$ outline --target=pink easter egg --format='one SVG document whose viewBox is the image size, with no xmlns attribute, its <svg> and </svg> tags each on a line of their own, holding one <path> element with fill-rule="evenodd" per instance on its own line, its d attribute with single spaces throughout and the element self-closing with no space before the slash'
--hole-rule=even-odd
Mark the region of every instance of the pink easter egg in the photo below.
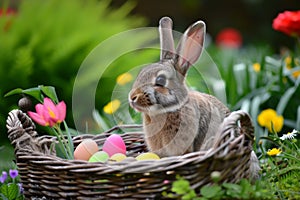
<svg viewBox="0 0 300 200">
<path fill-rule="evenodd" d="M 107 138 L 103 145 L 103 146 L 102 150 L 106 152 L 110 157 L 115 154 L 117 153 L 121 153 L 125 155 L 126 155 L 126 147 L 125 143 L 122 138 L 122 137 L 116 134 L 113 134 Z"/>
<path fill-rule="evenodd" d="M 98 151 L 99 149 L 97 144 L 94 140 L 90 139 L 85 139 L 77 146 L 74 152 L 74 159 L 79 160 L 84 160 L 88 161 L 92 155 Z"/>
</svg>

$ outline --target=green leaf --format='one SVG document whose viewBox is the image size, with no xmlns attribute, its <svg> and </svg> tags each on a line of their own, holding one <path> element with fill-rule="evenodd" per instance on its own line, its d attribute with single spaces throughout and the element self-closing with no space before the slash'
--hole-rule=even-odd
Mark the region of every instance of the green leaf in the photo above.
<svg viewBox="0 0 300 200">
<path fill-rule="evenodd" d="M 300 130 L 300 106 L 299 105 L 297 111 L 297 115 L 296 128 L 295 126 L 296 130 Z"/>
<path fill-rule="evenodd" d="M 8 200 L 14 200 L 18 197 L 19 193 L 19 189 L 18 185 L 17 185 L 13 183 L 14 184 L 5 184 L 1 186 L 0 191 Z"/>
<path fill-rule="evenodd" d="M 72 139 L 71 134 L 68 127 L 66 122 L 64 121 L 63 123 L 67 134 L 68 142 L 68 149 L 69 157 L 72 159 L 74 159 L 73 154 L 74 156 L 74 145 Z"/>
<path fill-rule="evenodd" d="M 249 193 L 252 192 L 252 186 L 248 180 L 244 179 L 242 179 L 240 183 L 241 188 L 240 195 L 241 198 L 246 199 L 248 196 L 249 198 Z"/>
<path fill-rule="evenodd" d="M 197 198 L 197 196 L 194 190 L 190 190 L 188 193 L 182 196 L 182 200 L 191 200 L 195 198 L 196 196 Z"/>
<path fill-rule="evenodd" d="M 220 193 L 222 189 L 221 187 L 217 185 L 212 185 L 214 186 L 206 186 L 202 187 L 200 191 L 202 196 L 206 197 L 207 198 L 215 198 L 220 195 Z"/>
<path fill-rule="evenodd" d="M 0 193 L 1 200 L 9 200 L 3 195 L 5 194 Z"/>
<path fill-rule="evenodd" d="M 21 92 L 28 95 L 29 95 L 33 97 L 37 100 L 42 103 L 43 101 L 43 97 L 41 91 L 38 87 L 33 88 L 27 89 L 26 89 Z"/>
<path fill-rule="evenodd" d="M 53 86 L 39 86 L 40 90 L 54 102 L 57 103 L 59 102 L 55 89 Z"/>
<path fill-rule="evenodd" d="M 39 86 L 37 87 L 31 88 L 23 90 L 24 89 L 18 88 L 13 90 L 5 94 L 5 98 L 6 97 L 17 94 L 25 94 L 33 97 L 39 101 L 39 102 L 43 102 L 43 97 L 42 92 L 46 95 L 50 97 L 52 99 L 57 100 L 56 93 L 54 88 L 50 86 Z"/>
<path fill-rule="evenodd" d="M 293 87 L 291 88 L 290 88 L 284 93 L 279 102 L 277 106 L 276 111 L 279 115 L 282 115 L 290 99 L 297 89 L 297 87 Z"/>
<path fill-rule="evenodd" d="M 62 145 L 61 143 L 56 143 L 55 145 L 56 155 L 61 158 L 66 159 L 68 159 L 66 155 L 66 150 Z"/>
<path fill-rule="evenodd" d="M 6 97 L 17 94 L 21 94 L 23 90 L 24 89 L 18 88 L 13 90 L 12 90 L 5 94 L 4 97 Z"/>
<path fill-rule="evenodd" d="M 227 189 L 226 192 L 226 194 L 230 197 L 239 197 L 239 195 L 241 191 L 241 186 L 237 184 L 229 183 L 223 183 L 223 187 Z"/>
<path fill-rule="evenodd" d="M 188 193 L 191 189 L 190 190 L 190 185 L 188 181 L 183 179 L 178 179 L 180 180 L 175 181 L 172 186 L 172 192 L 174 192 L 181 195 L 184 194 Z"/>
</svg>

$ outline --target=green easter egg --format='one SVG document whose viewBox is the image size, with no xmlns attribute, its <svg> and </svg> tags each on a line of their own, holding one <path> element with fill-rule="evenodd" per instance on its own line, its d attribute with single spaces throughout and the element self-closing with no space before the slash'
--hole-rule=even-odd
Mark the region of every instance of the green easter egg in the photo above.
<svg viewBox="0 0 300 200">
<path fill-rule="evenodd" d="M 108 161 L 109 157 L 109 156 L 106 152 L 102 151 L 99 151 L 97 152 L 91 156 L 91 159 L 90 157 L 89 162 L 100 162 L 104 163 L 104 162 Z"/>
<path fill-rule="evenodd" d="M 120 162 L 127 158 L 127 156 L 121 153 L 117 153 L 113 155 L 110 157 L 110 160 L 118 162 Z"/>
<path fill-rule="evenodd" d="M 160 158 L 159 156 L 154 153 L 149 152 L 147 153 L 143 153 L 137 156 L 136 159 L 137 160 L 159 160 Z"/>
</svg>

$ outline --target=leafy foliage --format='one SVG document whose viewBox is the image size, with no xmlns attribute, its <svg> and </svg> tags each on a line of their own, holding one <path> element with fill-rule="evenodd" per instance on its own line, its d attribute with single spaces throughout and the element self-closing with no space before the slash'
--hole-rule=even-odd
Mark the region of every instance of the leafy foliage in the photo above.
<svg viewBox="0 0 300 200">
<path fill-rule="evenodd" d="M 14 183 L 10 183 L 12 184 L 3 184 L 0 188 L 0 195 L 1 199 L 6 200 L 20 200 L 24 199 L 23 195 L 20 195 L 20 190 L 18 185 Z"/>
<path fill-rule="evenodd" d="M 0 36 L 1 40 L 0 45 L 1 52 L 0 57 L 0 77 L 1 83 L 0 96 L 15 88 L 30 88 L 39 85 L 53 85 L 57 90 L 58 94 L 70 106 L 72 96 L 73 84 L 76 74 L 83 60 L 94 47 L 112 35 L 131 28 L 140 27 L 145 24 L 145 20 L 139 17 L 128 15 L 134 6 L 133 1 L 129 1 L 116 10 L 109 7 L 110 1 L 106 0 L 102 1 L 91 0 L 87 1 L 78 0 L 72 1 L 61 1 L 57 0 L 47 1 L 29 0 L 21 2 L 15 14 L 7 16 L 0 16 Z M 1 133 L 4 133 L 5 121 L 8 113 L 16 104 L 18 97 L 9 97 L 0 102 L 0 121 Z M 113 69 L 116 75 L 124 70 L 121 66 L 132 66 L 135 61 L 132 56 L 123 59 L 123 64 L 116 63 L 117 68 Z M 99 99 L 100 105 L 104 105 L 108 99 Z M 111 89 L 110 85 L 104 93 L 108 94 Z M 71 115 L 69 111 L 68 121 L 71 121 Z M 142 60 L 143 54 L 142 52 L 138 57 Z M 132 41 L 124 41 L 126 45 Z M 6 138 L 5 135 L 1 134 L 2 138 Z M 106 80 L 105 84 L 109 85 Z"/>
<path fill-rule="evenodd" d="M 192 200 L 190 199 L 197 200 L 206 200 L 213 199 L 217 200 L 226 199 L 273 199 L 275 196 L 272 195 L 262 182 L 258 181 L 254 184 L 250 184 L 249 180 L 243 179 L 238 183 L 217 183 L 217 182 L 213 185 L 207 185 L 201 188 L 200 191 L 196 191 L 191 188 L 188 181 L 180 177 L 177 178 L 179 179 L 172 183 L 172 192 L 175 193 L 165 194 L 166 197 L 172 198 L 180 196 L 181 199 Z M 196 192 L 201 194 L 196 196 Z"/>
<path fill-rule="evenodd" d="M 257 47 L 248 47 L 239 51 L 236 49 L 224 49 L 211 46 L 208 51 L 217 65 L 222 78 L 224 80 L 227 100 L 227 103 L 232 110 L 242 109 L 250 114 L 253 120 L 255 127 L 257 140 L 265 134 L 264 130 L 259 126 L 256 120 L 260 111 L 269 108 L 273 108 L 279 115 L 283 115 L 284 119 L 284 127 L 281 132 L 286 132 L 292 129 L 300 129 L 300 107 L 299 102 L 300 96 L 299 77 L 300 63 L 296 53 L 299 50 L 285 52 L 281 55 L 276 55 L 267 48 Z M 199 90 L 203 90 L 206 86 L 198 85 Z M 260 68 L 254 68 L 255 65 Z M 212 93 L 217 96 L 219 94 Z"/>
<path fill-rule="evenodd" d="M 0 199 L 5 200 L 22 200 L 24 199 L 23 192 L 22 184 L 18 183 L 19 181 L 18 172 L 19 171 L 10 169 L 9 176 L 9 178 L 6 172 L 7 171 L 2 171 L 2 176 L 0 176 Z M 13 170 L 13 174 L 12 172 Z"/>
</svg>

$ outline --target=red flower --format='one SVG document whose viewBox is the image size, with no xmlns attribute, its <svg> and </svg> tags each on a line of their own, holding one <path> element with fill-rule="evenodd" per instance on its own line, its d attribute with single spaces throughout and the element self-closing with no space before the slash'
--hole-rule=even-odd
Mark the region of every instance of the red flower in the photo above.
<svg viewBox="0 0 300 200">
<path fill-rule="evenodd" d="M 296 36 L 294 37 L 300 36 L 300 10 L 298 11 L 286 11 L 282 13 L 279 13 L 277 17 L 273 20 L 273 22 L 272 26 L 274 30 L 280 31 L 290 36 Z"/>
<path fill-rule="evenodd" d="M 0 7 L 0 16 L 4 16 L 13 15 L 17 12 L 16 11 L 10 8 L 5 9 L 1 9 Z"/>
<path fill-rule="evenodd" d="M 9 30 L 9 29 L 11 25 L 12 20 L 10 16 L 14 16 L 16 13 L 16 11 L 10 8 L 4 9 L 0 8 L 0 17 L 7 17 L 7 20 L 5 24 L 4 22 L 3 30 L 5 31 Z"/>
<path fill-rule="evenodd" d="M 235 29 L 231 28 L 226 28 L 219 32 L 219 33 L 216 38 L 216 43 L 218 46 L 222 46 L 232 48 L 239 48 L 242 44 L 242 37 L 239 31 Z"/>
</svg>

